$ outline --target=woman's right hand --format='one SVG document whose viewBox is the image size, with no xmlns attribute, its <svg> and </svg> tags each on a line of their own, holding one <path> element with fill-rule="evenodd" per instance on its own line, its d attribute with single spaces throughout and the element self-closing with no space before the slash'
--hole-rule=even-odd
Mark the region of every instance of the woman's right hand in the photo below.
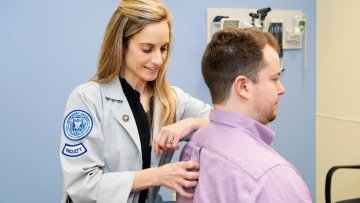
<svg viewBox="0 0 360 203">
<path fill-rule="evenodd" d="M 192 198 L 194 193 L 185 192 L 186 188 L 191 188 L 196 186 L 198 179 L 199 175 L 198 171 L 200 166 L 199 163 L 189 160 L 191 161 L 184 161 L 166 164 L 160 167 L 155 167 L 137 171 L 136 170 L 135 174 L 132 190 L 130 191 L 135 192 L 157 186 L 164 186 L 171 189 L 175 190 L 177 193 L 185 198 Z"/>
<path fill-rule="evenodd" d="M 198 171 L 200 166 L 199 163 L 192 161 L 180 161 L 182 162 L 178 162 L 166 164 L 160 167 L 159 168 L 158 173 L 159 171 L 159 176 L 160 185 L 161 185 L 174 190 L 182 196 L 189 199 L 193 197 L 193 193 L 186 192 L 183 188 L 190 188 L 196 186 L 198 179 L 199 175 Z"/>
</svg>

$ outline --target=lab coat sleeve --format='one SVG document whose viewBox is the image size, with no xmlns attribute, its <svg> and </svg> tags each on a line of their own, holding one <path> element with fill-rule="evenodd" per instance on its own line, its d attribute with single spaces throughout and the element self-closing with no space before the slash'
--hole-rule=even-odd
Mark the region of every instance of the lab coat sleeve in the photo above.
<svg viewBox="0 0 360 203">
<path fill-rule="evenodd" d="M 181 89 L 177 87 L 173 86 L 172 87 L 176 93 L 177 109 L 177 120 L 181 120 L 181 119 L 194 117 L 199 118 L 208 118 L 209 116 L 210 109 L 213 108 L 208 104 L 207 104 L 200 100 L 193 97 L 189 94 L 185 92 Z"/>
<path fill-rule="evenodd" d="M 209 105 L 200 100 L 193 97 L 179 88 L 174 86 L 171 87 L 175 90 L 177 106 L 176 113 L 176 120 L 178 121 L 187 118 L 209 118 L 210 109 L 213 107 Z M 188 141 L 192 135 L 194 133 L 191 133 L 182 139 L 182 141 Z"/>
<path fill-rule="evenodd" d="M 61 138 L 60 155 L 61 165 L 63 173 L 65 189 L 74 202 L 96 202 L 101 203 L 124 202 L 131 202 L 133 195 L 131 191 L 133 183 L 135 172 L 131 171 L 108 173 L 104 173 L 103 168 L 105 164 L 104 157 L 104 140 L 101 127 L 103 123 L 102 117 L 103 117 L 102 99 L 101 92 L 97 84 L 93 83 L 87 83 L 75 89 L 70 95 L 65 109 L 64 124 L 68 115 L 75 111 L 79 110 L 87 113 L 92 120 L 92 128 L 88 134 L 80 139 L 70 139 L 65 135 L 66 129 L 63 127 Z M 66 146 L 81 146 L 83 153 L 71 154 L 67 151 Z"/>
</svg>

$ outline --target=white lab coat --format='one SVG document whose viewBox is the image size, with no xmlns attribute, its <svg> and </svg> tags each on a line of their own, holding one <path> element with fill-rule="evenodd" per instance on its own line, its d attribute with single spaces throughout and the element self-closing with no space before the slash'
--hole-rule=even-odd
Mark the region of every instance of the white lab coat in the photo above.
<svg viewBox="0 0 360 203">
<path fill-rule="evenodd" d="M 137 203 L 139 194 L 131 192 L 134 178 L 135 172 L 142 169 L 142 160 L 140 140 L 134 117 L 119 80 L 118 78 L 108 84 L 100 84 L 92 81 L 78 86 L 69 96 L 65 111 L 64 118 L 71 112 L 75 110 L 80 110 L 87 113 L 92 120 L 92 127 L 86 136 L 78 140 L 70 139 L 65 136 L 66 129 L 62 130 L 60 152 L 60 157 L 64 180 L 64 193 L 62 202 L 65 202 L 68 193 L 75 203 L 88 203 L 92 202 L 105 203 Z M 208 118 L 210 106 L 196 99 L 185 93 L 180 88 L 172 87 L 176 93 L 176 119 L 179 120 L 190 117 Z M 154 121 L 153 134 L 155 138 L 159 131 L 159 102 L 155 98 L 153 121 Z M 68 146 L 80 146 L 81 153 L 76 153 L 72 156 L 66 151 Z M 155 157 L 152 149 L 152 155 L 151 166 L 157 166 L 160 157 Z"/>
</svg>

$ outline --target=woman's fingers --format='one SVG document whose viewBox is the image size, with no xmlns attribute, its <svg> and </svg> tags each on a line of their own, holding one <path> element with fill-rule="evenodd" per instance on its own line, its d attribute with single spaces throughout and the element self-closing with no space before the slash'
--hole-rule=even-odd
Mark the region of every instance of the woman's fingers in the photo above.
<svg viewBox="0 0 360 203">
<path fill-rule="evenodd" d="M 194 198 L 193 197 L 194 190 L 195 189 L 191 188 L 195 186 L 189 187 L 185 187 L 178 185 L 180 186 L 178 186 L 175 188 L 174 189 L 179 195 L 188 199 Z M 196 182 L 198 181 L 194 181 L 192 182 Z M 196 186 L 196 183 L 195 184 Z"/>
<path fill-rule="evenodd" d="M 199 176 L 198 171 L 199 167 L 199 163 L 192 161 L 181 161 L 183 162 L 179 162 L 167 164 L 161 167 L 162 169 L 162 173 L 161 171 L 162 176 L 161 181 L 162 179 L 162 185 L 174 190 L 180 195 L 186 198 L 192 198 L 193 196 L 193 192 L 192 188 L 196 186 L 198 179 Z"/>
<path fill-rule="evenodd" d="M 155 155 L 159 155 L 160 154 L 160 150 L 175 150 L 179 149 L 179 145 L 180 135 L 176 130 L 174 123 L 173 125 L 167 126 L 162 128 L 156 138 L 154 144 L 154 149 Z"/>
</svg>

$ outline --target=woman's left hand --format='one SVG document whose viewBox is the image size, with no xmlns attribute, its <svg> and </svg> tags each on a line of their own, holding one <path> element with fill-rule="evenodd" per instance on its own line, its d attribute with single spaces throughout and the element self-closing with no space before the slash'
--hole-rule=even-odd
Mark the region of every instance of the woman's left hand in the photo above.
<svg viewBox="0 0 360 203">
<path fill-rule="evenodd" d="M 198 130 L 200 127 L 208 123 L 208 119 L 192 118 L 186 118 L 175 123 L 161 128 L 161 129 L 155 140 L 154 145 L 154 149 L 155 155 L 159 155 L 161 149 L 162 150 L 175 150 L 179 149 L 179 141 L 194 131 Z"/>
</svg>

